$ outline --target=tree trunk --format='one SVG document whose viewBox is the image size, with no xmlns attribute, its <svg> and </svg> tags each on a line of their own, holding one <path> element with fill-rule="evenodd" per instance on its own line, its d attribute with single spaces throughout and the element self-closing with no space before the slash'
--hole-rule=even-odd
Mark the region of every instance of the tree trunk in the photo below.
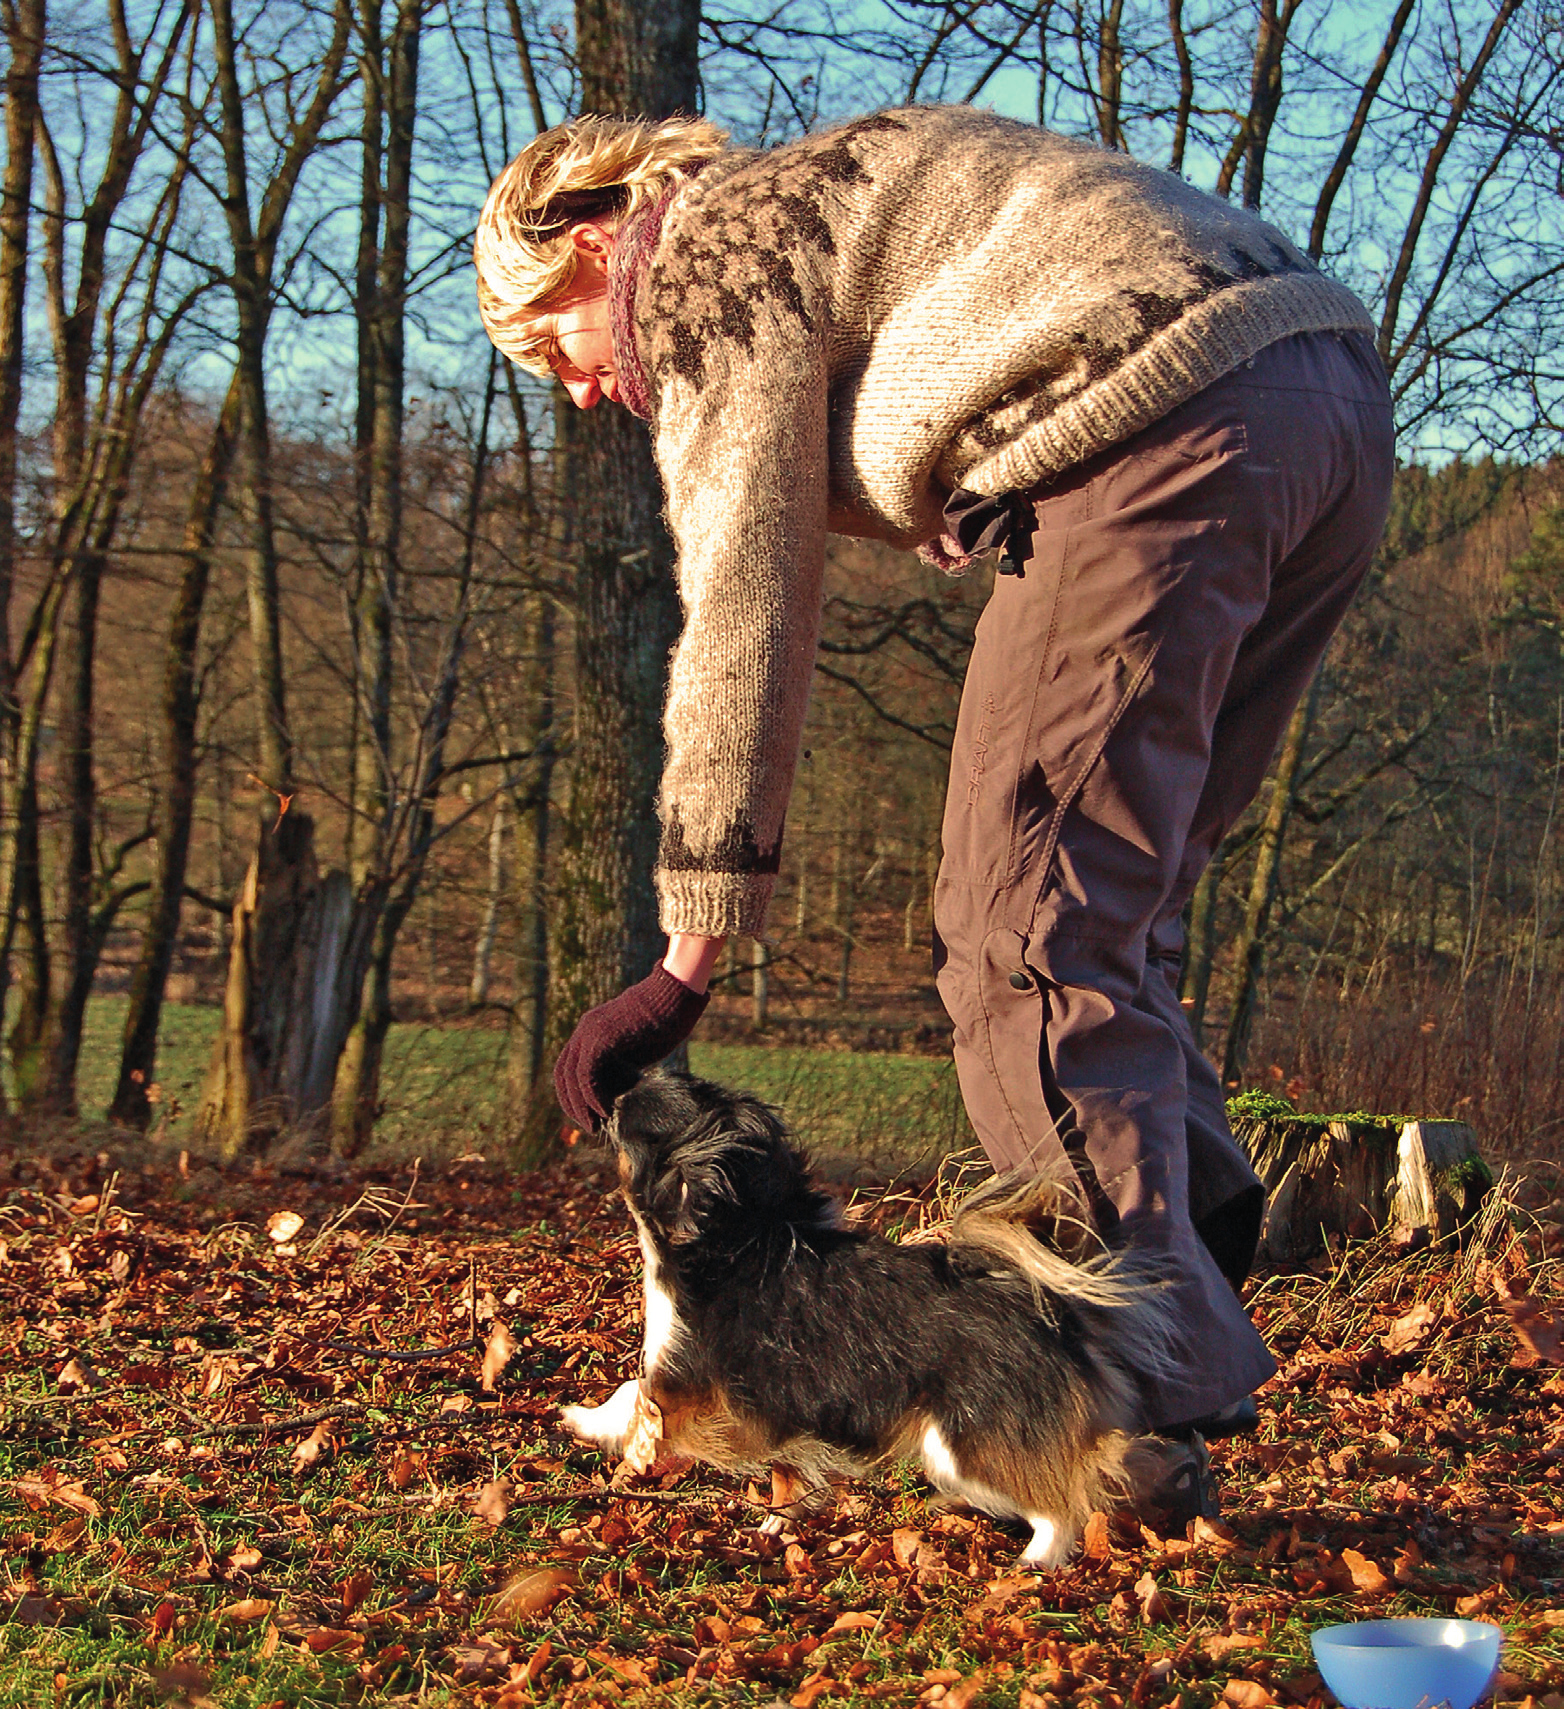
<svg viewBox="0 0 1564 1709">
<path fill-rule="evenodd" d="M 341 1156 L 355 1156 L 370 1139 L 379 1107 L 379 1083 L 385 1042 L 392 1020 L 391 987 L 393 958 L 398 935 L 417 897 L 436 832 L 436 809 L 462 670 L 484 490 L 498 354 L 491 352 L 468 498 L 455 608 L 447 627 L 443 652 L 417 745 L 422 762 L 410 781 L 400 882 L 391 889 L 390 844 L 384 842 L 381 863 L 354 895 L 349 951 L 343 958 L 337 984 L 333 1054 L 335 1073 L 331 1093 L 331 1127 L 334 1150 Z M 367 1002 L 362 995 L 366 972 L 370 984 Z"/>
<path fill-rule="evenodd" d="M 546 1062 L 549 988 L 550 846 L 555 730 L 555 614 L 551 596 L 541 593 L 531 603 L 527 626 L 529 668 L 523 748 L 534 754 L 532 788 L 516 804 L 513 887 L 517 913 L 516 994 L 507 1052 L 507 1099 L 513 1122 L 522 1129 L 539 1089 Z"/>
<path fill-rule="evenodd" d="M 20 758 L 16 792 L 6 818 L 13 828 L 14 864 L 10 889 L 11 913 L 7 923 L 8 940 L 19 929 L 21 936 L 15 1015 L 7 1038 L 17 1102 L 25 1106 L 32 1100 L 43 1073 L 42 1052 L 51 983 L 51 965 L 42 892 L 37 781 L 37 729 L 28 742 L 24 726 L 23 752 Z M 30 697 L 41 701 L 47 692 L 47 681 L 34 683 Z"/>
<path fill-rule="evenodd" d="M 502 790 L 495 799 L 487 843 L 487 881 L 484 912 L 475 947 L 468 993 L 469 1006 L 476 1009 L 487 1003 L 492 979 L 492 965 L 505 887 L 505 841 L 510 818 L 508 795 Z"/>
<path fill-rule="evenodd" d="M 1123 148 L 1124 142 L 1121 114 L 1123 66 L 1123 50 L 1120 32 L 1122 20 L 1123 0 L 1109 0 L 1109 4 L 1099 13 L 1098 86 L 1097 103 L 1099 136 L 1104 146 L 1111 149 Z"/>
<path fill-rule="evenodd" d="M 266 384 L 266 348 L 270 306 L 270 259 L 252 224 L 246 147 L 245 108 L 230 0 L 211 0 L 212 35 L 221 103 L 221 133 L 237 327 L 235 373 L 238 402 L 235 481 L 254 681 L 258 781 L 274 800 L 262 808 L 259 840 L 236 911 L 222 1036 L 215 1045 L 196 1130 L 226 1158 L 268 1141 L 301 1115 L 292 1098 L 290 1034 L 299 1017 L 294 1007 L 309 986 L 320 902 L 312 819 L 289 808 L 294 791 L 292 745 L 286 706 Z"/>
<path fill-rule="evenodd" d="M 16 915 L 18 768 L 21 717 L 10 632 L 10 613 L 17 568 L 16 500 L 18 432 L 23 390 L 28 250 L 41 58 L 46 27 L 46 0 L 9 0 L 0 10 L 9 58 L 5 76 L 6 162 L 0 200 L 0 1017 L 4 1012 Z"/>
<path fill-rule="evenodd" d="M 318 1026 L 345 952 L 347 888 L 344 875 L 333 874 L 322 884 L 314 852 L 314 824 L 309 816 L 292 810 L 262 820 L 258 844 L 233 913 L 233 935 L 221 1033 L 215 1045 L 196 1121 L 196 1134 L 227 1160 L 266 1144 L 285 1129 L 300 1123 L 329 1104 L 334 1053 L 320 1049 Z"/>
<path fill-rule="evenodd" d="M 549 1056 L 564 1042 L 582 1013 L 650 972 L 662 947 L 651 875 L 658 847 L 656 795 L 663 757 L 661 726 L 667 659 L 681 622 L 673 577 L 673 548 L 662 520 L 662 493 L 646 429 L 627 412 L 605 406 L 564 417 L 559 449 L 572 491 L 580 495 L 575 521 L 576 697 L 571 784 L 559 827 L 553 932 L 550 945 Z M 577 0 L 576 22 L 582 110 L 661 117 L 699 110 L 698 0 Z M 538 1097 L 518 1142 L 521 1159 L 534 1162 L 546 1153 L 559 1129 L 558 1115 L 546 1097 Z"/>
<path fill-rule="evenodd" d="M 83 1021 L 101 947 L 94 920 L 96 865 L 94 840 L 97 804 L 94 755 L 94 678 L 98 608 L 105 563 L 101 555 L 89 549 L 81 555 L 68 585 L 57 713 L 57 734 L 67 820 L 60 947 L 65 977 L 56 1002 L 50 1003 L 42 1053 L 43 1072 L 36 1085 L 32 1105 L 56 1115 L 75 1115 L 75 1078 Z"/>
<path fill-rule="evenodd" d="M 217 517 L 227 486 L 236 435 L 239 395 L 236 379 L 231 385 L 191 493 L 183 535 L 184 566 L 169 616 L 161 706 L 165 775 L 154 809 L 155 855 L 152 898 L 131 983 L 116 1089 L 108 1112 L 109 1120 L 145 1132 L 153 1114 L 147 1091 L 155 1080 L 157 1043 L 165 991 L 180 926 L 198 778 L 197 725 L 199 710 L 197 655 L 212 562 L 211 553 Z"/>
<path fill-rule="evenodd" d="M 1243 1075 L 1255 1005 L 1264 964 L 1271 913 L 1280 884 L 1282 858 L 1294 804 L 1298 774 L 1318 710 L 1323 674 L 1319 669 L 1290 721 L 1276 766 L 1266 812 L 1257 840 L 1257 851 L 1243 923 L 1234 950 L 1235 983 L 1224 1053 L 1223 1080 L 1228 1086 L 1236 1085 Z"/>
<path fill-rule="evenodd" d="M 1203 1045 L 1206 1012 L 1216 947 L 1217 906 L 1223 867 L 1219 856 L 1210 862 L 1198 881 L 1190 903 L 1186 925 L 1184 959 L 1180 980 L 1180 1000 L 1186 1007 L 1189 1024 L 1197 1046 Z"/>
<path fill-rule="evenodd" d="M 161 707 L 166 776 L 154 808 L 155 861 L 151 904 L 132 981 L 116 1089 L 109 1111 L 110 1119 L 144 1131 L 152 1114 L 147 1092 L 155 1077 L 157 1040 L 166 985 L 181 918 L 197 783 L 198 650 L 218 515 L 226 497 L 237 447 L 244 393 L 237 365 L 187 505 L 183 539 L 184 567 L 170 612 Z M 332 36 L 322 62 L 312 101 L 302 114 L 263 197 L 253 241 L 245 252 L 255 277 L 268 280 L 293 192 L 335 98 L 349 34 L 351 11 L 348 0 L 336 0 Z M 262 295 L 261 338 L 270 314 L 269 299 Z M 219 809 L 226 808 L 226 791 L 219 791 Z"/>
<path fill-rule="evenodd" d="M 769 1011 L 769 977 L 770 957 L 768 945 L 761 938 L 755 938 L 752 944 L 751 967 L 752 1027 L 757 1031 L 764 1031 L 768 1025 Z"/>
<path fill-rule="evenodd" d="M 276 237 L 291 191 L 338 93 L 352 10 L 346 0 L 336 0 L 331 41 L 323 57 L 311 104 L 299 119 L 282 167 L 263 200 L 260 221 L 251 223 L 244 98 L 230 0 L 212 0 L 211 14 L 218 89 L 237 334 L 235 381 L 238 394 L 235 488 L 240 516 L 256 706 L 258 780 L 275 800 L 263 813 L 259 844 L 236 912 L 223 1032 L 214 1050 L 197 1131 L 229 1157 L 292 1126 L 318 1134 L 331 1105 L 337 1058 L 353 1019 L 386 882 L 379 874 L 367 875 L 356 899 L 344 873 L 318 874 L 312 819 L 290 807 L 294 796 L 293 749 L 286 702 L 265 367 Z M 403 1 L 416 20 L 422 15 L 414 0 Z"/>
</svg>

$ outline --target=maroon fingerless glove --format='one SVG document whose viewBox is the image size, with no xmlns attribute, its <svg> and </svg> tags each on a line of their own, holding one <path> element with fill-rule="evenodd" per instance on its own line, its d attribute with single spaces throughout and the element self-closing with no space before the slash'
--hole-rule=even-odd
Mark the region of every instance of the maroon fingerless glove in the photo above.
<svg viewBox="0 0 1564 1709">
<path fill-rule="evenodd" d="M 585 1013 L 556 1061 L 554 1079 L 557 1099 L 568 1120 L 581 1131 L 594 1131 L 606 1117 L 615 1099 L 635 1084 L 643 1071 L 663 1059 L 690 1035 L 709 1001 L 709 995 L 693 991 L 659 964 L 650 976 L 606 1003 Z"/>
</svg>

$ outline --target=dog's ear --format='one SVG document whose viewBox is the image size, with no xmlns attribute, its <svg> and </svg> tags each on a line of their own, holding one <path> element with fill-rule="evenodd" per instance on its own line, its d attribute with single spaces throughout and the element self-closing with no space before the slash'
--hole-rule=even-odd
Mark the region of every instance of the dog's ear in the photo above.
<svg viewBox="0 0 1564 1709">
<path fill-rule="evenodd" d="M 686 1153 L 675 1155 L 657 1178 L 648 1200 L 648 1208 L 654 1221 L 672 1244 L 688 1244 L 702 1236 L 714 1207 L 733 1198 L 731 1183 L 717 1159 Z"/>
</svg>

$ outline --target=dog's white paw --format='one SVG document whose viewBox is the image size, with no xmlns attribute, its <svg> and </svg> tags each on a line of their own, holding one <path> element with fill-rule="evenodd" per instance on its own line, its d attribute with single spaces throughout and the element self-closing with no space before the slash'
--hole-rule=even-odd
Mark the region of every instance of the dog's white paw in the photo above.
<svg viewBox="0 0 1564 1709">
<path fill-rule="evenodd" d="M 1021 1564 L 1038 1566 L 1047 1570 L 1062 1566 L 1070 1553 L 1070 1539 L 1061 1536 L 1053 1520 L 1041 1515 L 1029 1514 L 1025 1517 L 1033 1528 L 1033 1535 L 1019 1559 Z"/>
<path fill-rule="evenodd" d="M 561 1408 L 561 1418 L 567 1429 L 579 1439 L 597 1447 L 605 1453 L 617 1457 L 621 1454 L 635 1418 L 639 1382 L 633 1379 L 623 1383 L 609 1400 L 594 1408 L 571 1404 Z"/>
</svg>

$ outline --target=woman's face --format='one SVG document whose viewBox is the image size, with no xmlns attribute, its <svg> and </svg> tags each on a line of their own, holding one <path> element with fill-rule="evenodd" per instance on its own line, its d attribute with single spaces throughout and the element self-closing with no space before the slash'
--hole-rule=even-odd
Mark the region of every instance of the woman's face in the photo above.
<svg viewBox="0 0 1564 1709">
<path fill-rule="evenodd" d="M 577 251 L 577 272 L 566 289 L 541 307 L 532 327 L 548 341 L 550 368 L 579 408 L 590 409 L 603 397 L 619 402 L 618 380 L 609 320 L 608 263 L 613 247 L 613 233 L 595 222 L 574 227 L 569 235 Z"/>
</svg>

